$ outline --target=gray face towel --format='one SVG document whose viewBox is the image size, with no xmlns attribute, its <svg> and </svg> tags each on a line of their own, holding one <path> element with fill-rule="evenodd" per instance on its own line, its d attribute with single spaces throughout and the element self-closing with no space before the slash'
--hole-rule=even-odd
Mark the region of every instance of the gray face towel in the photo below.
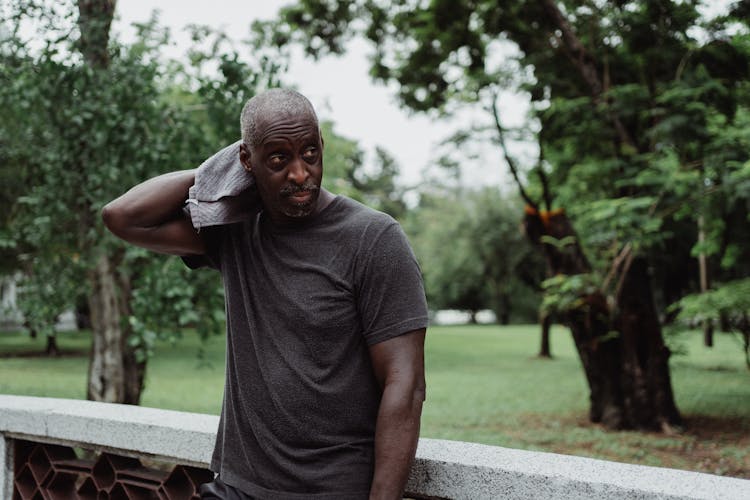
<svg viewBox="0 0 750 500">
<path fill-rule="evenodd" d="M 185 207 L 195 229 L 199 231 L 202 227 L 229 224 L 244 220 L 258 212 L 262 206 L 254 185 L 254 177 L 244 169 L 239 158 L 240 140 L 224 148 L 203 162 L 196 171 L 194 185 L 190 188 Z"/>
</svg>

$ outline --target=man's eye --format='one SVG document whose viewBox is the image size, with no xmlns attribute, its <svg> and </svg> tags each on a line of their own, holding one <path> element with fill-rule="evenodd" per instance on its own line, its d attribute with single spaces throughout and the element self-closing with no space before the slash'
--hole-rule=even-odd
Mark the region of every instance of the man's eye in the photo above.
<svg viewBox="0 0 750 500">
<path fill-rule="evenodd" d="M 313 160 L 313 162 L 316 158 L 317 160 L 318 152 L 317 148 L 312 147 L 307 149 L 303 152 L 303 158 L 306 160 Z"/>
<path fill-rule="evenodd" d="M 279 167 L 283 166 L 285 162 L 285 158 L 284 155 L 278 154 L 274 154 L 269 157 L 268 162 L 271 167 Z"/>
</svg>

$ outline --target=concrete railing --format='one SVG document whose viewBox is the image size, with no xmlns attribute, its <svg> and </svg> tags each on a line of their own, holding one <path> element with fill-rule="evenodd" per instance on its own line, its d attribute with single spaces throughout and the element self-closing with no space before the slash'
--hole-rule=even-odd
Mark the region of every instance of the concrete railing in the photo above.
<svg viewBox="0 0 750 500">
<path fill-rule="evenodd" d="M 122 498 L 139 498 L 126 492 L 135 491 L 151 479 L 139 461 L 122 457 L 135 457 L 150 464 L 153 460 L 185 465 L 188 472 L 208 467 L 219 417 L 207 415 L 85 401 L 0 395 L 0 499 L 13 498 L 13 487 L 26 480 L 31 486 L 21 485 L 34 495 L 33 489 L 57 480 L 60 492 L 74 487 L 81 491 L 81 479 L 64 481 L 72 469 L 90 469 L 118 468 L 110 464 L 124 463 L 137 464 L 137 468 L 117 479 Z M 618 498 L 659 499 L 750 499 L 750 481 L 677 470 L 624 464 L 564 455 L 516 450 L 476 444 L 422 438 L 406 491 L 415 498 L 482 499 L 600 499 Z M 88 461 L 69 456 L 71 447 L 82 448 L 100 454 L 98 459 L 89 452 Z M 103 487 L 96 478 L 91 484 L 91 492 Z M 27 479 L 15 467 L 28 467 Z M 154 489 L 169 486 L 169 480 Z"/>
</svg>

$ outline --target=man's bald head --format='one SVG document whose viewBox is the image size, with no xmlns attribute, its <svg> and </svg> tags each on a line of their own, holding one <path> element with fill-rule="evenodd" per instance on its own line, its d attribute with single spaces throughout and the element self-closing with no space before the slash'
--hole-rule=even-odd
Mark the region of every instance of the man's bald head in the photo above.
<svg viewBox="0 0 750 500">
<path fill-rule="evenodd" d="M 246 102 L 241 114 L 241 129 L 243 142 L 252 148 L 256 148 L 260 144 L 263 128 L 273 121 L 281 118 L 294 117 L 306 118 L 312 120 L 317 126 L 318 120 L 313 107 L 309 100 L 301 94 L 293 90 L 287 89 L 272 89 L 255 96 Z"/>
</svg>

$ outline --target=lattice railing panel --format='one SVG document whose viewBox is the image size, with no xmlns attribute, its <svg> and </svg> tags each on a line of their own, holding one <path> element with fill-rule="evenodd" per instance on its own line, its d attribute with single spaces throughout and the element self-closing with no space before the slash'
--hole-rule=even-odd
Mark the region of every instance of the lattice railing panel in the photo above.
<svg viewBox="0 0 750 500">
<path fill-rule="evenodd" d="M 73 499 L 90 500 L 191 500 L 199 498 L 198 489 L 200 485 L 213 479 L 213 473 L 208 470 L 179 464 L 166 471 L 146 466 L 140 460 L 108 453 L 102 453 L 92 458 L 80 458 L 72 447 L 15 440 L 14 463 L 13 500 L 68 500 Z"/>
</svg>

